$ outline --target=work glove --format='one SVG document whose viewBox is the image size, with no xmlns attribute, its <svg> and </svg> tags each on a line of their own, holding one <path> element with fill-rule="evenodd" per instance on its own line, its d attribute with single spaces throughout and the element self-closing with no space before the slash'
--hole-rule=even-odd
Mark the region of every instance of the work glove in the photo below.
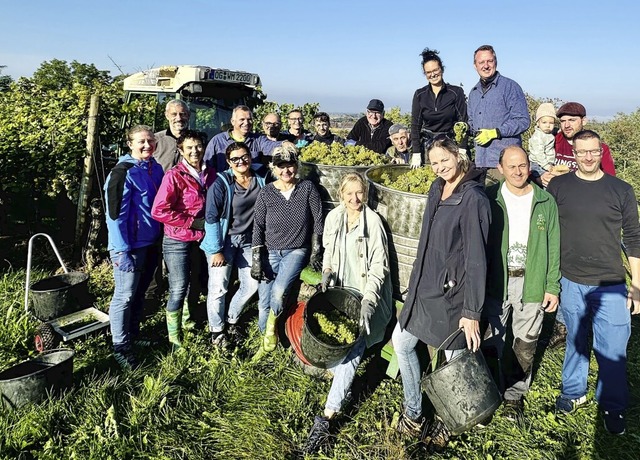
<svg viewBox="0 0 640 460">
<path fill-rule="evenodd" d="M 125 251 L 126 252 L 121 252 L 116 254 L 112 261 L 114 267 L 123 272 L 135 272 L 135 263 L 130 253 Z"/>
<path fill-rule="evenodd" d="M 322 277 L 321 288 L 322 292 L 326 292 L 326 291 L 328 287 L 332 287 L 335 283 L 335 274 L 333 271 L 329 270 L 324 272 L 323 271 Z"/>
<path fill-rule="evenodd" d="M 309 264 L 315 271 L 322 271 L 322 252 L 321 235 L 315 234 L 315 232 L 312 236 L 311 247 L 311 254 Z"/>
<path fill-rule="evenodd" d="M 348 139 L 345 143 L 344 145 L 347 146 L 355 146 L 357 142 L 356 141 L 352 139 Z"/>
<path fill-rule="evenodd" d="M 375 305 L 371 301 L 367 299 L 363 299 L 361 303 L 360 320 L 360 326 L 364 328 L 369 336 L 370 333 L 370 321 L 374 313 L 375 309 Z"/>
<path fill-rule="evenodd" d="M 488 144 L 495 139 L 499 138 L 500 136 L 498 129 L 481 129 L 476 133 L 475 141 L 477 145 L 484 146 Z"/>
<path fill-rule="evenodd" d="M 413 153 L 411 157 L 410 162 L 411 169 L 415 169 L 420 167 L 421 165 L 421 153 Z"/>
<path fill-rule="evenodd" d="M 252 248 L 252 262 L 251 269 L 250 273 L 251 277 L 258 281 L 266 280 L 266 276 L 262 268 L 262 252 L 263 246 L 262 246 Z"/>
<path fill-rule="evenodd" d="M 461 145 L 463 141 L 466 137 L 468 132 L 468 124 L 464 122 L 456 122 L 454 125 L 453 129 L 455 137 L 455 140 L 458 145 Z"/>
<path fill-rule="evenodd" d="M 198 218 L 194 219 L 190 227 L 191 229 L 198 230 L 204 230 L 205 219 L 203 218 Z"/>
</svg>

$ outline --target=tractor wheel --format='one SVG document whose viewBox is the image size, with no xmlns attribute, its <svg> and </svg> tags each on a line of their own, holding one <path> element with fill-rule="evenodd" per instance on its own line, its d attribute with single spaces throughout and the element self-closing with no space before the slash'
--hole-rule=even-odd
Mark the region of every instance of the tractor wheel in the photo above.
<svg viewBox="0 0 640 460">
<path fill-rule="evenodd" d="M 60 342 L 61 338 L 57 332 L 53 328 L 49 323 L 43 323 L 38 326 L 34 339 L 35 347 L 38 352 L 41 352 L 52 349 L 57 347 Z"/>
</svg>

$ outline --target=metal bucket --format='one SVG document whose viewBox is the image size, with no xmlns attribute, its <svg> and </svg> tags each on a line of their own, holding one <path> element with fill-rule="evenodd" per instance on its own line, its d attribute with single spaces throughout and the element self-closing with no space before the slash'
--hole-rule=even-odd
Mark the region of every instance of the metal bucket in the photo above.
<svg viewBox="0 0 640 460">
<path fill-rule="evenodd" d="M 88 295 L 88 290 L 87 283 L 89 278 L 88 274 L 80 272 L 71 272 L 54 276 L 43 279 L 31 285 L 29 288 L 33 311 L 35 316 L 42 321 L 47 321 L 80 310 Z"/>
<path fill-rule="evenodd" d="M 361 295 L 355 290 L 344 288 L 328 288 L 326 292 L 319 291 L 310 298 L 304 309 L 304 324 L 300 341 L 301 352 L 309 363 L 314 366 L 325 369 L 330 368 L 341 362 L 355 343 L 343 345 L 336 345 L 328 344 L 319 339 L 315 333 L 319 328 L 313 314 L 317 312 L 326 312 L 336 309 L 345 314 L 350 318 L 358 321 L 360 314 Z M 360 327 L 357 336 L 362 334 Z"/>
<path fill-rule="evenodd" d="M 35 403 L 42 401 L 48 393 L 58 393 L 72 386 L 73 368 L 73 359 L 75 351 L 67 349 L 56 349 L 45 352 L 33 359 L 26 361 L 0 372 L 0 405 L 8 409 L 17 409 L 30 402 Z"/>
<path fill-rule="evenodd" d="M 325 214 L 338 205 L 340 201 L 339 190 L 342 179 L 345 174 L 352 172 L 356 172 L 362 175 L 372 166 L 340 166 L 326 165 L 304 162 L 300 162 L 299 174 L 301 178 L 310 180 L 315 184 L 320 194 L 323 204 L 323 210 Z"/>
<path fill-rule="evenodd" d="M 409 171 L 411 167 L 404 165 L 384 165 L 372 167 L 366 171 L 365 176 L 370 185 L 368 205 L 381 216 L 388 233 L 391 270 L 390 269 L 394 298 L 403 301 L 401 293 L 406 290 L 417 253 L 418 243 L 422 226 L 423 215 L 426 207 L 427 197 L 423 195 L 395 190 L 380 184 L 382 174 L 388 174 L 392 180 Z"/>
<path fill-rule="evenodd" d="M 483 356 L 480 351 L 472 352 L 466 348 L 462 353 L 452 359 L 448 363 L 423 377 L 422 382 L 422 388 L 428 396 L 436 412 L 453 435 L 458 435 L 478 424 L 491 415 L 501 405 L 501 396 Z"/>
</svg>

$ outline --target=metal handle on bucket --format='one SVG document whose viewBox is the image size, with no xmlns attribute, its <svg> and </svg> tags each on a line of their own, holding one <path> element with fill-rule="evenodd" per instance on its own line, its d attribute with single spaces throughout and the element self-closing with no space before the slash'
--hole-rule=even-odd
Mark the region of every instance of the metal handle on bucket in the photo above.
<svg viewBox="0 0 640 460">
<path fill-rule="evenodd" d="M 69 273 L 69 271 L 66 267 L 60 254 L 52 238 L 48 234 L 44 233 L 37 233 L 30 238 L 28 244 L 27 269 L 26 273 L 25 292 L 25 301 L 24 299 L 25 312 L 28 312 L 28 296 L 30 284 L 30 277 L 32 254 L 33 240 L 39 236 L 43 236 L 47 238 L 61 266 L 65 273 Z"/>
<path fill-rule="evenodd" d="M 431 366 L 432 371 L 435 371 L 438 365 L 438 357 L 441 350 L 443 346 L 457 336 L 460 332 L 464 331 L 464 327 L 459 327 L 461 328 L 457 329 L 446 338 L 436 350 L 433 357 L 429 360 L 429 366 Z"/>
</svg>

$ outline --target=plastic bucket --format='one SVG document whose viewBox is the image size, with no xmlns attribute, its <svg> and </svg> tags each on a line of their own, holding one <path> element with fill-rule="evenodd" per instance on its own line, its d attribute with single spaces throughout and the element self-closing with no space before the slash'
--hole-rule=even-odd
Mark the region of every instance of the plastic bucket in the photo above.
<svg viewBox="0 0 640 460">
<path fill-rule="evenodd" d="M 29 287 L 32 304 L 33 312 L 36 317 L 42 321 L 47 321 L 82 309 L 82 302 L 88 297 L 88 290 L 87 283 L 89 278 L 88 274 L 80 272 L 71 272 L 42 279 Z"/>
<path fill-rule="evenodd" d="M 354 344 L 335 345 L 322 342 L 314 332 L 320 329 L 313 315 L 317 312 L 327 312 L 337 309 L 352 319 L 358 321 L 360 314 L 361 295 L 355 290 L 344 288 L 328 288 L 326 292 L 319 291 L 308 300 L 304 312 L 304 324 L 300 341 L 300 348 L 303 355 L 311 365 L 325 369 L 330 368 L 341 362 Z M 358 328 L 358 337 L 363 331 Z"/>
<path fill-rule="evenodd" d="M 471 428 L 491 415 L 501 405 L 501 395 L 492 377 L 489 369 L 481 352 L 475 352 L 465 349 L 462 353 L 455 357 L 446 364 L 432 372 L 425 375 L 422 380 L 422 388 L 428 396 L 434 407 L 436 413 L 443 421 L 452 435 L 457 435 Z"/>
<path fill-rule="evenodd" d="M 306 302 L 302 302 L 300 301 L 292 307 L 285 321 L 285 333 L 296 355 L 305 365 L 311 365 L 301 351 L 301 338 L 304 325 L 304 313 Z"/>
<path fill-rule="evenodd" d="M 35 403 L 42 401 L 46 396 L 48 392 L 57 393 L 72 386 L 73 368 L 73 359 L 75 351 L 67 349 L 55 349 L 43 353 L 35 358 L 16 365 L 5 370 L 0 373 L 0 405 L 8 409 L 17 409 L 30 402 Z"/>
</svg>

